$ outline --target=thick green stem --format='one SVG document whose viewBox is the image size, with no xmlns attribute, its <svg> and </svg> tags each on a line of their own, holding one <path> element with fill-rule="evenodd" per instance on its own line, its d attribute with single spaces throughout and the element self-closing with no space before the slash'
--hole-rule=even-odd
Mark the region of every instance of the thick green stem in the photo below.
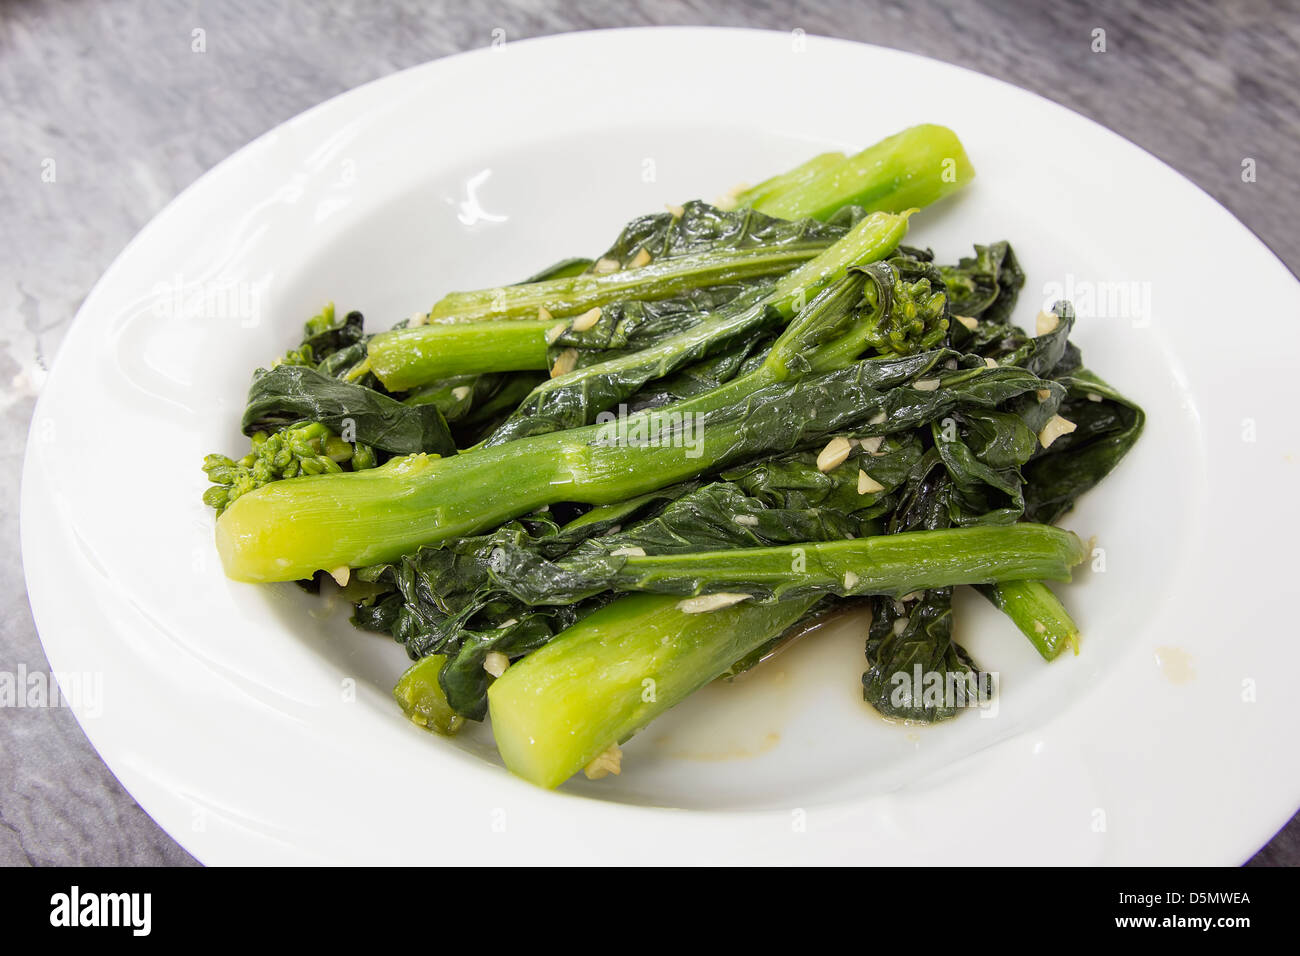
<svg viewBox="0 0 1300 956">
<path fill-rule="evenodd" d="M 419 326 L 377 334 L 367 343 L 369 368 L 390 391 L 403 391 L 453 376 L 481 373 L 548 369 L 548 334 L 563 322 L 519 320 Z"/>
<path fill-rule="evenodd" d="M 643 590 L 690 595 L 726 593 L 770 600 L 811 593 L 862 596 L 878 594 L 898 595 L 944 586 L 1042 579 L 1069 581 L 1071 567 L 1083 560 L 1087 551 L 1077 534 L 1047 525 L 1020 523 L 1006 526 L 984 526 L 913 532 L 785 546 L 628 557 L 610 585 L 617 590 Z"/>
<path fill-rule="evenodd" d="M 1057 597 L 1045 584 L 1033 579 L 980 586 L 978 590 L 1011 619 L 1045 660 L 1052 661 L 1068 646 L 1078 653 L 1079 629 Z"/>
<path fill-rule="evenodd" d="M 626 740 L 656 717 L 723 673 L 736 661 L 789 628 L 817 602 L 813 597 L 766 605 L 748 604 L 705 614 L 683 613 L 677 598 L 658 595 L 628 596 L 588 615 L 544 647 L 509 668 L 488 690 L 493 734 L 508 769 L 539 786 L 553 788 L 590 763 L 611 745 Z"/>
<path fill-rule="evenodd" d="M 847 161 L 846 155 L 841 152 L 827 152 L 816 156 L 789 170 L 771 177 L 754 186 L 745 188 L 735 194 L 735 207 L 740 208 L 748 207 L 755 208 L 761 203 L 773 199 L 777 196 L 816 181 Z"/>
<path fill-rule="evenodd" d="M 556 318 L 575 316 L 594 308 L 626 300 L 655 300 L 673 297 L 697 289 L 785 274 L 827 249 L 827 243 L 811 241 L 804 243 L 693 253 L 664 259 L 639 267 L 603 274 L 588 273 L 541 282 L 449 294 L 435 305 L 429 317 L 433 324 L 478 322 L 488 320 L 536 320 L 542 308 Z"/>
<path fill-rule="evenodd" d="M 800 312 L 809 301 L 822 290 L 845 276 L 849 269 L 878 261 L 892 253 L 905 236 L 908 221 L 915 208 L 908 208 L 895 214 L 875 213 L 864 218 L 843 237 L 817 256 L 779 279 L 772 292 L 769 304 L 781 317 L 788 319 Z"/>
<path fill-rule="evenodd" d="M 951 130 L 938 125 L 922 125 L 910 128 L 886 139 L 796 185 L 759 198 L 752 208 L 769 215 L 787 219 L 810 217 L 824 220 L 846 205 L 857 205 L 868 211 L 898 212 L 911 208 L 924 206 L 962 187 L 974 177 L 974 170 L 959 140 Z"/>
<path fill-rule="evenodd" d="M 429 655 L 419 660 L 404 672 L 394 688 L 394 696 L 402 710 L 412 722 L 423 728 L 448 736 L 457 734 L 465 720 L 452 709 L 439 682 L 439 674 L 447 659 L 441 655 Z"/>
</svg>

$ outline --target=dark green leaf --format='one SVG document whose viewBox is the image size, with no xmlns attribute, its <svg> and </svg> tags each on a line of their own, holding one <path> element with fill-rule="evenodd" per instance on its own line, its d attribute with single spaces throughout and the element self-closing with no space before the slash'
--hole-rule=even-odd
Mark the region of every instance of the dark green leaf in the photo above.
<svg viewBox="0 0 1300 956">
<path fill-rule="evenodd" d="M 981 673 L 969 654 L 952 639 L 952 587 L 928 590 L 916 600 L 906 602 L 878 597 L 866 647 L 868 667 L 862 678 L 864 699 L 884 716 L 927 724 L 955 716 L 961 709 L 987 701 L 992 694 L 991 675 Z"/>
<path fill-rule="evenodd" d="M 242 425 L 245 435 L 303 421 L 318 422 L 349 439 L 393 454 L 430 453 L 446 456 L 455 454 L 456 449 L 446 422 L 435 405 L 410 407 L 369 388 L 332 378 L 308 367 L 283 365 L 256 375 L 250 388 Z"/>
</svg>

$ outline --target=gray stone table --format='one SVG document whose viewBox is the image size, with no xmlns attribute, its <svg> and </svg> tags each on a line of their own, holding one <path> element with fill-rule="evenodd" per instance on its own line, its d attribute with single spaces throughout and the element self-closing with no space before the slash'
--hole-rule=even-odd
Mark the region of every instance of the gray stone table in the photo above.
<svg viewBox="0 0 1300 956">
<path fill-rule="evenodd" d="M 47 670 L 25 595 L 18 540 L 19 473 L 35 397 L 69 323 L 89 289 L 137 230 L 204 171 L 261 133 L 326 98 L 393 71 L 489 43 L 498 28 L 508 40 L 599 27 L 682 24 L 750 26 L 831 35 L 896 47 L 970 67 L 1043 94 L 1099 121 L 1164 159 L 1225 204 L 1296 270 L 1300 265 L 1300 182 L 1294 163 L 1300 152 L 1300 11 L 1293 2 L 1008 2 L 798 2 L 497 0 L 460 4 L 406 0 L 394 3 L 231 0 L 213 5 L 168 0 L 12 0 L 0 8 L 0 459 L 0 670 Z M 128 796 L 89 745 L 68 710 L 0 709 L 0 864 L 181 864 L 194 862 Z M 1300 864 L 1300 826 L 1294 821 L 1255 858 L 1256 863 Z M 1246 156 L 1257 160 L 1257 181 L 1243 183 L 1240 164 Z M 192 30 L 206 30 L 206 54 L 191 53 Z M 42 183 L 43 162 L 57 161 L 57 182 Z M 1096 29 L 1105 30 L 1106 51 L 1092 50 Z"/>
</svg>

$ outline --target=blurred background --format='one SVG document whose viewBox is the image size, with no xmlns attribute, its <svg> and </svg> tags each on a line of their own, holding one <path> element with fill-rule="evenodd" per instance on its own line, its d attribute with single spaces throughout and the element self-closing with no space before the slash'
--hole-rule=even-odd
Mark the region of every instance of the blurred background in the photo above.
<svg viewBox="0 0 1300 956">
<path fill-rule="evenodd" d="M 654 25 L 743 26 L 839 37 L 911 51 L 1001 78 L 1085 114 L 1155 154 L 1225 205 L 1297 272 L 1300 267 L 1300 182 L 1294 166 L 1300 151 L 1300 3 L 1259 0 L 988 2 L 725 2 L 721 0 L 589 1 L 527 0 L 475 2 L 318 2 L 134 0 L 4 0 L 0 13 L 0 428 L 0 670 L 48 671 L 27 602 L 18 541 L 19 476 L 33 405 L 65 331 L 90 288 L 138 230 L 200 175 L 255 137 L 319 102 L 365 82 L 422 62 L 490 44 L 577 30 Z M 90 747 L 68 709 L 0 709 L 0 865 L 186 864 L 195 862 L 142 812 Z M 1300 865 L 1300 824 L 1294 819 L 1251 864 Z"/>
</svg>

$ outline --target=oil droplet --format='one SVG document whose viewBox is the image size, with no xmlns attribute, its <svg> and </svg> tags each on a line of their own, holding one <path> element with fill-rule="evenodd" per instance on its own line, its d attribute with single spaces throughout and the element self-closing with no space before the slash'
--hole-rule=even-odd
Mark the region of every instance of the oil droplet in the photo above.
<svg viewBox="0 0 1300 956">
<path fill-rule="evenodd" d="M 1156 661 L 1166 679 L 1177 685 L 1185 684 L 1196 678 L 1191 655 L 1180 648 L 1169 646 L 1156 647 Z"/>
<path fill-rule="evenodd" d="M 704 762 L 709 762 L 750 759 L 772 750 L 781 741 L 781 735 L 776 732 L 767 732 L 754 744 L 746 744 L 730 741 L 716 749 L 694 746 L 683 749 L 672 749 L 673 739 L 669 736 L 660 737 L 655 741 L 657 745 L 667 748 L 670 756 L 676 759 Z"/>
</svg>

